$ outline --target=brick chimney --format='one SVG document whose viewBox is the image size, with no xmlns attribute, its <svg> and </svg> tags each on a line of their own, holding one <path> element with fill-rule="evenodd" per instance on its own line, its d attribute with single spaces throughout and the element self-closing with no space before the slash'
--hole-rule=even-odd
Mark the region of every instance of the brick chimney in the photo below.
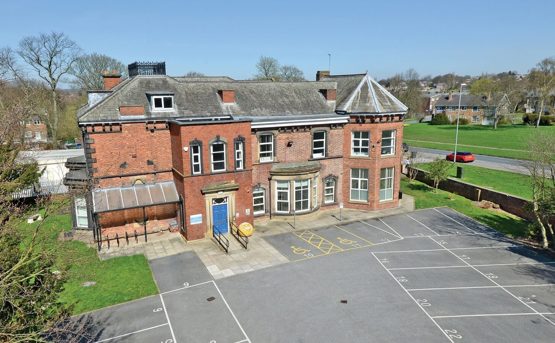
<svg viewBox="0 0 555 343">
<path fill-rule="evenodd" d="M 316 81 L 320 81 L 322 79 L 330 76 L 330 71 L 317 71 L 316 76 Z"/>
<path fill-rule="evenodd" d="M 320 93 L 324 96 L 327 101 L 335 101 L 336 99 L 336 89 L 320 89 Z"/>
<path fill-rule="evenodd" d="M 104 86 L 103 90 L 110 90 L 116 86 L 122 81 L 121 74 L 120 72 L 116 70 L 111 70 L 113 71 L 106 71 L 102 72 Z"/>
<path fill-rule="evenodd" d="M 219 90 L 218 93 L 223 103 L 235 103 L 235 91 L 233 90 Z"/>
</svg>

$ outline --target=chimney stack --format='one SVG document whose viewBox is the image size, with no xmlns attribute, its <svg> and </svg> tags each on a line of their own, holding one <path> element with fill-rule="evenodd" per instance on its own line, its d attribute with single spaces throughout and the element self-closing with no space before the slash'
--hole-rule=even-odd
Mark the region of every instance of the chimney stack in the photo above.
<svg viewBox="0 0 555 343">
<path fill-rule="evenodd" d="M 119 84 L 122 80 L 120 71 L 115 70 L 111 70 L 113 71 L 105 71 L 102 73 L 104 86 L 103 90 L 110 90 Z"/>
<path fill-rule="evenodd" d="M 316 81 L 320 81 L 322 79 L 330 76 L 330 71 L 317 71 L 316 76 Z"/>
<path fill-rule="evenodd" d="M 234 90 L 224 89 L 225 90 L 220 90 L 218 91 L 219 95 L 220 96 L 223 103 L 235 103 L 235 92 Z"/>
</svg>

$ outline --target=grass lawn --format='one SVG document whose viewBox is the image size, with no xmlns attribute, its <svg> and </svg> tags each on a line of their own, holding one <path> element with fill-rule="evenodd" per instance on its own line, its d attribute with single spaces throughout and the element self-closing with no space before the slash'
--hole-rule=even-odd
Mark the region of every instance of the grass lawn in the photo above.
<svg viewBox="0 0 555 343">
<path fill-rule="evenodd" d="M 463 176 L 462 181 L 470 183 L 498 191 L 510 194 L 527 199 L 532 199 L 532 191 L 530 183 L 530 177 L 527 175 L 503 171 L 491 169 L 464 164 L 456 164 L 463 168 Z M 450 177 L 456 177 L 456 169 L 454 164 L 450 171 Z M 429 163 L 424 163 L 419 165 L 416 167 L 426 170 L 428 170 Z"/>
<path fill-rule="evenodd" d="M 491 126 L 469 125 L 463 125 L 459 127 L 459 151 L 470 151 L 476 154 L 522 159 L 529 159 L 528 153 L 526 152 L 528 139 L 538 131 L 546 131 L 555 135 L 555 126 L 543 126 L 537 129 L 526 125 L 508 125 L 500 126 L 495 131 Z M 453 151 L 454 149 L 455 131 L 456 125 L 431 125 L 424 123 L 408 124 L 404 126 L 404 141 L 408 144 L 414 146 Z"/>
<path fill-rule="evenodd" d="M 483 209 L 476 206 L 470 200 L 458 195 L 440 190 L 435 193 L 432 188 L 425 184 L 418 181 L 413 181 L 413 183 L 409 183 L 407 178 L 401 179 L 401 188 L 403 192 L 415 198 L 415 205 L 417 209 L 434 207 L 447 206 L 462 213 L 511 237 L 520 238 L 527 238 L 530 236 L 529 231 L 529 223 L 520 218 L 501 211 Z"/>
<path fill-rule="evenodd" d="M 24 221 L 18 224 L 19 228 L 27 238 L 33 233 L 35 228 L 40 224 L 39 239 L 41 249 L 55 249 L 60 267 L 66 267 L 68 272 L 68 279 L 60 299 L 64 304 L 73 305 L 73 313 L 77 314 L 158 293 L 147 259 L 142 255 L 119 257 L 101 261 L 96 254 L 96 250 L 79 241 L 64 241 L 58 240 L 60 233 L 71 229 L 71 218 L 69 212 L 69 201 L 66 199 L 54 201 L 53 209 L 43 222 L 28 224 Z M 83 288 L 82 284 L 88 281 L 97 282 L 92 286 Z"/>
</svg>

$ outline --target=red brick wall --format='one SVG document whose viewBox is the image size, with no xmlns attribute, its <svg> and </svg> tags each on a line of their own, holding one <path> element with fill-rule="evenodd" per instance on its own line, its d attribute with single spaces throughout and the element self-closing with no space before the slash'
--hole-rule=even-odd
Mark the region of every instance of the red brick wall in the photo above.
<svg viewBox="0 0 555 343">
<path fill-rule="evenodd" d="M 143 218 L 143 209 L 141 208 L 127 210 L 103 213 L 99 214 L 99 223 L 102 228 L 118 226 L 135 223 L 136 222 L 142 222 Z M 163 219 L 176 218 L 177 216 L 178 204 L 166 204 L 168 205 L 153 206 L 145 209 L 145 214 L 148 219 Z"/>
<path fill-rule="evenodd" d="M 326 127 L 317 128 L 277 133 L 277 131 L 273 131 L 276 135 L 274 141 L 276 154 L 274 158 L 274 162 L 264 163 L 258 163 L 258 141 L 256 133 L 252 133 L 253 169 L 253 177 L 252 182 L 253 186 L 259 184 L 266 189 L 266 206 L 268 211 L 270 203 L 269 194 L 269 181 L 270 171 L 274 163 L 301 162 L 305 162 L 312 159 L 312 136 L 313 132 L 322 129 L 326 130 L 327 148 L 326 158 L 314 159 L 321 164 L 320 177 L 320 182 L 318 185 L 318 201 L 322 204 L 323 194 L 323 178 L 329 175 L 333 175 L 338 177 L 338 185 L 336 191 L 336 198 L 341 200 L 342 190 L 339 186 L 341 182 L 343 171 L 343 131 L 341 128 L 333 129 Z M 286 146 L 290 140 L 294 144 L 290 147 Z M 270 131 L 259 131 L 262 132 L 272 132 Z"/>
<path fill-rule="evenodd" d="M 246 222 L 252 223 L 253 219 L 252 212 L 252 170 L 251 151 L 250 122 L 238 122 L 234 123 L 220 123 L 201 125 L 180 126 L 172 123 L 170 127 L 172 146 L 172 156 L 174 167 L 174 178 L 179 193 L 183 196 L 185 206 L 186 238 L 190 240 L 204 238 L 206 234 L 211 232 L 211 228 L 207 226 L 206 199 L 201 190 L 209 184 L 224 182 L 234 182 L 239 185 L 239 189 L 234 192 L 235 210 L 240 216 L 235 220 L 239 223 Z M 226 143 L 226 163 L 227 171 L 212 174 L 210 170 L 210 141 L 215 139 L 219 135 Z M 203 175 L 192 175 L 190 159 L 190 143 L 194 140 L 202 141 L 202 159 Z M 235 171 L 234 150 L 234 139 L 240 136 L 245 137 L 245 165 L 243 171 Z M 190 215 L 201 214 L 203 219 L 201 224 L 190 224 Z M 187 152 L 182 148 L 187 147 Z"/>
<path fill-rule="evenodd" d="M 374 210 L 398 207 L 398 195 L 400 184 L 400 177 L 402 157 L 403 123 L 398 121 L 370 123 L 368 120 L 364 123 L 356 123 L 353 118 L 350 123 L 345 126 L 344 135 L 344 158 L 343 162 L 344 168 L 343 172 L 344 176 L 342 186 L 344 197 L 343 201 L 345 207 L 364 210 Z M 361 168 L 368 169 L 369 179 L 369 201 L 366 203 L 362 203 L 350 201 L 350 178 L 351 168 Z M 370 131 L 370 157 L 351 157 L 351 131 Z M 380 169 L 394 166 L 394 178 L 393 201 L 379 202 Z M 396 151 L 394 156 L 381 156 L 381 142 L 383 130 L 396 130 Z"/>
<path fill-rule="evenodd" d="M 92 164 L 94 178 L 98 178 L 98 186 L 105 187 L 132 185 L 133 181 L 137 179 L 143 179 L 147 181 L 172 180 L 172 173 L 162 173 L 154 174 L 154 172 L 171 170 L 172 166 L 170 131 L 164 128 L 165 124 L 157 124 L 157 130 L 147 130 L 146 123 L 131 123 L 122 125 L 121 132 L 111 132 L 97 133 L 89 132 L 89 139 L 94 140 L 90 147 L 95 150 L 91 157 L 97 161 Z M 150 160 L 155 164 L 149 165 L 146 160 Z M 126 177 L 130 174 L 139 174 L 137 175 Z M 121 166 L 126 162 L 126 168 Z M 117 177 L 104 178 L 108 176 L 115 176 Z"/>
</svg>

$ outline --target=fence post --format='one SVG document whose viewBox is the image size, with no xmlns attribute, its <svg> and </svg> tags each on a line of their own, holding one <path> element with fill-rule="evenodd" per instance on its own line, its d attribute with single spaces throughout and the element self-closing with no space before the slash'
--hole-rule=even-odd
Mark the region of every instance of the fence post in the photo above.
<svg viewBox="0 0 555 343">
<path fill-rule="evenodd" d="M 128 234 L 126 230 L 125 233 L 126 245 L 130 245 L 129 244 Z"/>
<path fill-rule="evenodd" d="M 117 232 L 116 235 L 116 239 L 118 248 L 120 245 L 119 240 L 119 236 Z"/>
<path fill-rule="evenodd" d="M 106 237 L 108 249 L 110 249 L 110 244 L 109 235 L 106 236 Z"/>
</svg>

